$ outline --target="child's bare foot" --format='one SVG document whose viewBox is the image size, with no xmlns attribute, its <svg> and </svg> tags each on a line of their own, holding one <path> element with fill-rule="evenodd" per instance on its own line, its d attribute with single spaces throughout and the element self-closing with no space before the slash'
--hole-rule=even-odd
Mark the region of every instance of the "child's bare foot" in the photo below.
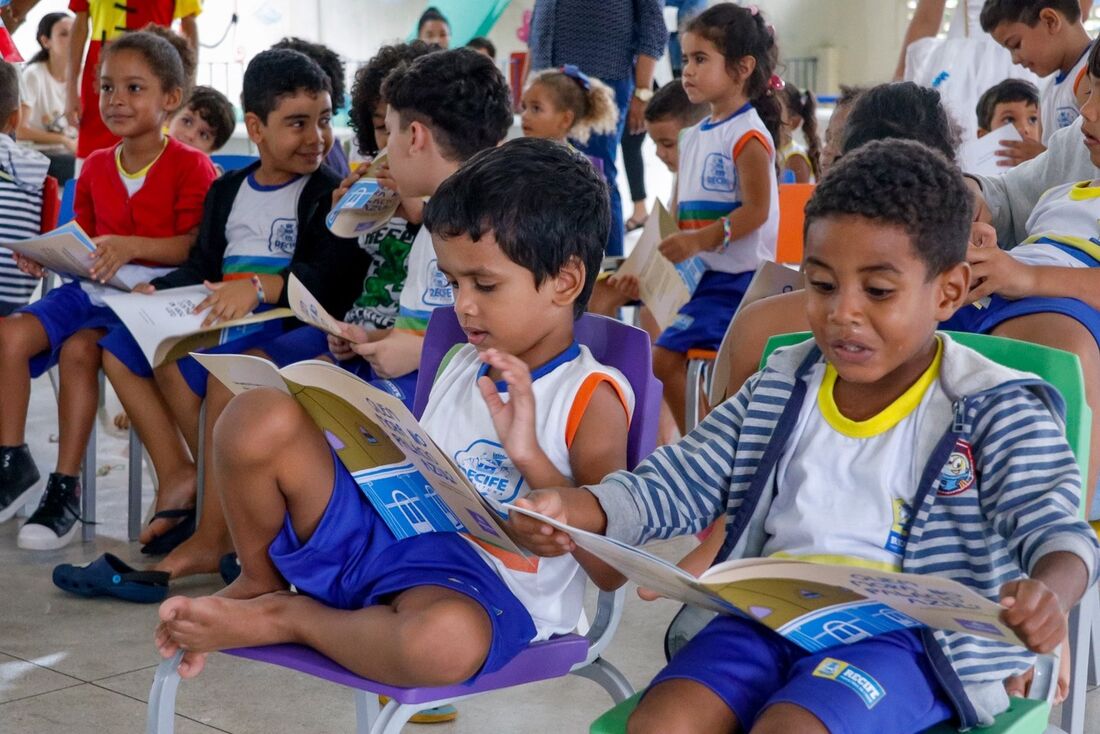
<svg viewBox="0 0 1100 734">
<path fill-rule="evenodd" d="M 120 430 L 125 431 L 129 430 L 131 426 L 131 422 L 125 411 L 121 411 L 114 416 L 113 421 L 114 426 Z"/>
<path fill-rule="evenodd" d="M 196 472 L 193 465 L 189 465 L 174 474 L 162 478 L 158 489 L 154 511 L 194 508 L 196 499 Z M 182 520 L 174 518 L 157 518 L 145 527 L 139 537 L 141 543 L 146 544 L 169 530 Z"/>
<path fill-rule="evenodd" d="M 169 572 L 171 579 L 178 579 L 193 575 L 217 573 L 219 569 L 219 561 L 224 554 L 233 551 L 232 541 L 228 538 L 213 541 L 201 535 L 201 531 L 197 531 L 193 536 L 184 541 L 153 566 L 152 570 Z"/>
<path fill-rule="evenodd" d="M 201 671 L 204 661 L 195 655 L 228 648 L 254 646 L 284 642 L 289 639 L 280 612 L 296 595 L 290 592 L 277 591 L 251 599 L 234 599 L 223 596 L 207 596 L 194 599 L 182 596 L 171 597 L 162 604 L 158 612 L 161 620 L 156 633 L 156 644 L 162 656 L 169 657 L 180 649 L 186 650 L 185 659 L 190 658 L 187 676 L 181 668 L 181 677 L 191 677 Z"/>
</svg>

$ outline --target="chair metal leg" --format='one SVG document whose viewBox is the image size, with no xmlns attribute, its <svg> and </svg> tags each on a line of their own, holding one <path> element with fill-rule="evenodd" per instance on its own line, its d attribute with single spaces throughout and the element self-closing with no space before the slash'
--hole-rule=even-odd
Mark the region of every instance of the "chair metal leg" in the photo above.
<svg viewBox="0 0 1100 734">
<path fill-rule="evenodd" d="M 1089 670 L 1088 685 L 1090 689 L 1100 685 L 1100 601 L 1096 601 L 1100 596 L 1100 586 L 1086 593 L 1094 596 L 1094 604 L 1090 634 L 1089 655 Z"/>
<path fill-rule="evenodd" d="M 598 658 L 589 665 L 572 671 L 571 674 L 592 680 L 601 686 L 612 698 L 615 704 L 619 703 L 634 695 L 635 691 L 624 675 L 613 664 L 602 658 Z"/>
<path fill-rule="evenodd" d="M 381 709 L 378 717 L 370 730 L 370 734 L 399 734 L 409 719 L 425 706 L 419 705 L 403 705 L 392 699 Z"/>
<path fill-rule="evenodd" d="M 89 435 L 82 466 L 81 515 L 84 521 L 82 529 L 82 541 L 89 542 L 95 539 L 96 501 L 97 461 L 97 433 L 94 421 Z"/>
<path fill-rule="evenodd" d="M 129 432 L 128 472 L 129 476 L 128 517 L 128 539 L 132 542 L 137 540 L 141 530 L 141 521 L 143 450 L 141 441 L 132 425 Z"/>
<path fill-rule="evenodd" d="M 690 432 L 699 422 L 700 418 L 699 413 L 700 388 L 704 378 L 704 372 L 707 363 L 703 360 L 693 359 L 688 361 L 685 396 L 685 429 Z"/>
<path fill-rule="evenodd" d="M 204 398 L 200 405 L 199 420 L 198 424 L 199 428 L 197 443 L 197 454 L 195 458 L 196 468 L 196 523 L 202 516 L 202 507 L 204 496 L 205 469 L 204 465 L 206 448 L 205 443 L 205 428 L 207 405 Z"/>
<path fill-rule="evenodd" d="M 147 713 L 146 734 L 173 734 L 176 696 L 178 687 L 181 680 L 178 671 L 178 666 L 184 654 L 181 650 L 174 656 L 161 662 L 157 669 L 150 692 Z"/>
<path fill-rule="evenodd" d="M 1083 734 L 1086 709 L 1086 686 L 1089 663 L 1089 646 L 1091 631 L 1098 607 L 1098 597 L 1095 590 L 1090 590 L 1069 614 L 1069 653 L 1071 657 L 1071 668 L 1069 694 L 1062 704 L 1060 724 L 1061 728 L 1069 734 Z"/>
<path fill-rule="evenodd" d="M 356 734 L 369 734 L 379 719 L 380 713 L 380 706 L 377 695 L 363 690 L 355 690 L 356 718 Z"/>
</svg>

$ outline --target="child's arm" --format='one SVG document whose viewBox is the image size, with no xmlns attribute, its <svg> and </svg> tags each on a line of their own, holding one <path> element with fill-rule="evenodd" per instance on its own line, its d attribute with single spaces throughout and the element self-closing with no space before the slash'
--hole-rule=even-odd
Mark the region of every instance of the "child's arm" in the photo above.
<svg viewBox="0 0 1100 734">
<path fill-rule="evenodd" d="M 1031 651 L 1043 654 L 1051 653 L 1067 636 L 1067 616 L 1085 592 L 1089 581 L 1089 570 L 1079 556 L 1069 552 L 1055 552 L 1044 556 L 1037 562 L 1029 578 L 1009 582 L 1001 587 L 1001 603 L 1007 608 L 1001 614 L 1002 621 L 1016 633 Z"/>
<path fill-rule="evenodd" d="M 769 216 L 771 204 L 771 184 L 775 174 L 768 150 L 760 140 L 752 137 L 735 156 L 735 163 L 742 190 L 742 205 L 725 217 L 728 222 L 728 240 L 725 229 L 727 224 L 721 219 L 701 229 L 673 234 L 663 240 L 659 247 L 662 254 L 672 262 L 679 263 L 701 252 L 717 250 L 728 242 L 736 241 L 764 225 Z"/>
<path fill-rule="evenodd" d="M 970 292 L 969 299 L 971 303 L 994 293 L 1013 300 L 1029 296 L 1074 298 L 1084 302 L 1093 308 L 1100 309 L 1100 268 L 1080 268 L 1030 265 L 1017 261 L 1007 252 L 995 247 L 976 247 L 970 246 L 967 257 L 972 269 L 972 282 L 979 283 Z"/>
<path fill-rule="evenodd" d="M 693 576 L 697 577 L 713 565 L 725 539 L 725 525 L 721 518 L 711 526 L 710 531 L 702 542 L 681 559 L 677 566 Z M 637 591 L 640 598 L 646 601 L 657 600 L 661 595 L 645 587 L 638 587 Z"/>
<path fill-rule="evenodd" d="M 80 96 L 81 68 L 88 36 L 89 15 L 87 10 L 81 10 L 76 13 L 70 36 L 70 54 L 68 67 L 66 116 L 70 125 L 77 127 L 80 121 Z"/>
<path fill-rule="evenodd" d="M 97 247 L 91 254 L 93 262 L 90 271 L 93 278 L 102 282 L 108 282 L 122 266 L 135 259 L 146 260 L 165 265 L 179 265 L 185 263 L 197 237 L 197 229 L 186 233 L 169 237 L 160 238 L 114 235 L 103 235 L 91 238 Z"/>
<path fill-rule="evenodd" d="M 376 374 L 384 379 L 399 377 L 418 369 L 424 341 L 424 334 L 398 329 L 389 330 L 381 339 L 351 345 L 354 352 L 368 361 Z"/>
</svg>

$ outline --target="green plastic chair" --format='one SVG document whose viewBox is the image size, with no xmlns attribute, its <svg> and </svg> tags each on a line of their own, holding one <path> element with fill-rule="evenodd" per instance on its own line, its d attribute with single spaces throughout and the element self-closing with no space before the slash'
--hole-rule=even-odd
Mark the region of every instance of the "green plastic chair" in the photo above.
<svg viewBox="0 0 1100 734">
<path fill-rule="evenodd" d="M 1083 476 L 1087 473 L 1090 446 L 1091 410 L 1085 400 L 1084 382 L 1078 357 L 1068 352 L 1026 342 L 988 335 L 954 332 L 947 332 L 952 339 L 1007 367 L 1036 374 L 1057 389 L 1066 401 L 1066 434 Z M 1040 698 L 1011 698 L 1009 709 L 1000 715 L 992 726 L 979 730 L 984 734 L 1041 734 L 1052 731 L 1066 731 L 1077 734 L 1083 730 L 1085 701 L 1084 678 L 1087 672 L 1091 620 L 1095 610 L 1097 593 L 1095 589 L 1088 592 L 1070 617 L 1070 647 L 1074 657 L 1069 698 L 1063 703 L 1062 729 L 1047 725 L 1051 712 L 1050 695 Z M 590 734 L 625 734 L 627 721 L 642 696 L 640 692 L 606 712 L 590 725 Z M 776 335 L 767 342 L 761 362 L 761 367 L 775 349 L 799 343 L 811 338 L 810 332 Z M 958 730 L 948 722 L 927 730 L 924 734 L 957 734 Z M 1051 667 L 1048 689 L 1051 694 L 1056 684 L 1057 665 Z"/>
</svg>

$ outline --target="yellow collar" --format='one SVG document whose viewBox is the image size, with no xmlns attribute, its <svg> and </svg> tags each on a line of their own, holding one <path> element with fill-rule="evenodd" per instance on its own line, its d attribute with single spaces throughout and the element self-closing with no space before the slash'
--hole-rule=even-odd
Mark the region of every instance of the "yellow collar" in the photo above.
<svg viewBox="0 0 1100 734">
<path fill-rule="evenodd" d="M 863 421 L 854 421 L 843 415 L 835 403 L 834 390 L 838 375 L 836 370 L 832 364 L 827 363 L 824 376 L 817 397 L 818 407 L 827 423 L 835 430 L 845 436 L 862 439 L 874 437 L 892 429 L 918 407 L 927 390 L 938 377 L 942 357 L 943 345 L 937 337 L 937 351 L 932 363 L 916 381 L 892 403 L 877 414 Z"/>
<path fill-rule="evenodd" d="M 117 170 L 121 176 L 131 179 L 137 179 L 145 177 L 150 169 L 157 162 L 167 146 L 168 142 L 168 138 L 164 137 L 161 151 L 157 155 L 151 162 L 138 171 L 133 173 L 127 172 L 122 165 L 121 159 L 122 145 L 120 144 L 116 147 L 115 154 Z"/>
<path fill-rule="evenodd" d="M 1100 186 L 1094 186 L 1092 180 L 1079 182 L 1073 185 L 1069 191 L 1069 198 L 1073 201 L 1079 201 L 1092 199 L 1100 197 Z"/>
</svg>

